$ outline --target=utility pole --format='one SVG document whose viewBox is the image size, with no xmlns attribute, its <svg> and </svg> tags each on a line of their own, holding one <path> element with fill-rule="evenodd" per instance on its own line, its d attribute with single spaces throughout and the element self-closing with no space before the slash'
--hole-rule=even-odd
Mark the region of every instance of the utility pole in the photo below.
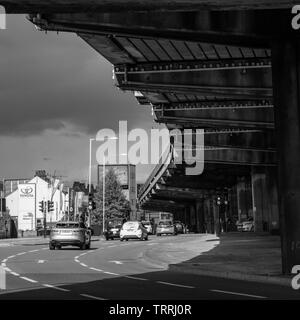
<svg viewBox="0 0 300 320">
<path fill-rule="evenodd" d="M 88 182 L 88 190 L 89 196 L 91 193 L 91 178 L 92 172 L 91 174 L 92 168 L 92 142 L 95 141 L 95 138 L 90 138 L 89 141 L 89 165 Z M 91 225 L 91 214 L 92 210 L 90 209 L 88 209 L 89 214 L 88 215 L 88 226 L 90 229 Z"/>
<path fill-rule="evenodd" d="M 106 159 L 104 155 L 103 160 L 103 228 L 102 228 L 103 234 L 104 236 L 105 230 L 105 163 Z"/>
</svg>

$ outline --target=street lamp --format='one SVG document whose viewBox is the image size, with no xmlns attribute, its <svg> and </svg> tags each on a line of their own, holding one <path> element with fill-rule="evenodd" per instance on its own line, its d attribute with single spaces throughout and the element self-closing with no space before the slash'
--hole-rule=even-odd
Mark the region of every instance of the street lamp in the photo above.
<svg viewBox="0 0 300 320">
<path fill-rule="evenodd" d="M 89 141 L 89 166 L 88 183 L 88 189 L 89 195 L 91 192 L 91 175 L 92 159 L 92 142 L 95 141 L 95 138 L 90 138 Z M 88 218 L 88 227 L 91 227 L 91 210 L 90 210 Z"/>
</svg>

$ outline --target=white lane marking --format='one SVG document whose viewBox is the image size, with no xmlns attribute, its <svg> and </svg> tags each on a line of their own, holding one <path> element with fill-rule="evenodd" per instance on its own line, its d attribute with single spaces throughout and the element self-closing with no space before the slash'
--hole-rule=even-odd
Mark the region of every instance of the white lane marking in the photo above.
<svg viewBox="0 0 300 320">
<path fill-rule="evenodd" d="M 6 263 L 4 262 L 2 262 L 1 265 L 2 267 L 6 267 Z"/>
<path fill-rule="evenodd" d="M 11 269 L 7 267 L 2 268 L 6 271 L 11 272 Z"/>
<path fill-rule="evenodd" d="M 148 244 L 146 245 L 148 246 L 157 245 L 159 243 L 150 243 Z"/>
<path fill-rule="evenodd" d="M 148 279 L 136 277 L 130 276 L 125 276 L 123 277 L 135 280 L 148 281 Z"/>
<path fill-rule="evenodd" d="M 46 260 L 38 260 L 37 263 L 40 264 L 44 263 Z"/>
<path fill-rule="evenodd" d="M 7 262 L 7 259 L 5 259 L 1 261 L 4 263 Z"/>
<path fill-rule="evenodd" d="M 19 277 L 22 279 L 33 283 L 37 283 L 38 281 L 25 277 Z"/>
<path fill-rule="evenodd" d="M 15 276 L 19 276 L 21 275 L 15 272 L 11 271 L 10 273 Z"/>
<path fill-rule="evenodd" d="M 106 274 L 119 276 L 119 274 L 110 272 L 103 272 Z"/>
<path fill-rule="evenodd" d="M 38 249 L 34 249 L 36 250 L 27 251 L 31 253 L 39 251 Z"/>
<path fill-rule="evenodd" d="M 112 248 L 117 246 L 115 245 L 110 245 L 112 246 L 108 246 L 108 248 Z"/>
<path fill-rule="evenodd" d="M 22 253 L 18 253 L 17 256 L 23 255 L 27 253 L 25 252 L 20 252 Z"/>
<path fill-rule="evenodd" d="M 80 294 L 81 296 L 92 299 L 99 300 L 108 300 L 100 297 L 98 297 L 86 294 Z"/>
<path fill-rule="evenodd" d="M 79 258 L 79 256 L 77 256 L 74 258 L 75 260 Z"/>
<path fill-rule="evenodd" d="M 44 247 L 46 248 L 42 248 L 41 250 L 48 250 L 48 247 Z"/>
<path fill-rule="evenodd" d="M 96 271 L 102 272 L 103 270 L 92 267 L 89 267 L 89 269 Z"/>
<path fill-rule="evenodd" d="M 162 281 L 155 281 L 158 283 L 166 285 L 174 286 L 179 287 L 192 289 L 196 287 L 184 285 L 171 283 Z"/>
<path fill-rule="evenodd" d="M 123 262 L 115 260 L 111 261 L 108 262 L 114 263 L 120 265 L 124 264 L 123 263 Z"/>
<path fill-rule="evenodd" d="M 15 255 L 14 255 L 7 257 L 7 259 L 10 259 L 15 257 Z"/>
<path fill-rule="evenodd" d="M 244 296 L 249 297 L 262 299 L 266 299 L 267 297 L 255 295 L 248 294 L 235 292 L 226 291 L 214 289 L 213 289 L 209 291 L 220 293 L 235 295 Z"/>
<path fill-rule="evenodd" d="M 84 266 L 82 267 L 87 267 L 87 265 L 83 263 L 80 263 L 80 265 Z"/>
<path fill-rule="evenodd" d="M 50 288 L 55 289 L 60 291 L 69 292 L 70 290 L 54 286 L 54 285 L 47 284 L 43 284 L 43 286 Z"/>
</svg>

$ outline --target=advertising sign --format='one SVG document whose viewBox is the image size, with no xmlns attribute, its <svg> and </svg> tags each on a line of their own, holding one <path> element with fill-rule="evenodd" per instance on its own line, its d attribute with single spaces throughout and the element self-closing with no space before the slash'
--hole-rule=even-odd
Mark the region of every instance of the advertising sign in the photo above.
<svg viewBox="0 0 300 320">
<path fill-rule="evenodd" d="M 29 230 L 34 230 L 35 228 L 35 216 L 36 194 L 36 185 L 33 183 L 28 183 L 26 184 L 20 184 L 18 185 L 19 197 L 19 202 L 18 221 L 19 229 L 24 231 Z"/>
</svg>

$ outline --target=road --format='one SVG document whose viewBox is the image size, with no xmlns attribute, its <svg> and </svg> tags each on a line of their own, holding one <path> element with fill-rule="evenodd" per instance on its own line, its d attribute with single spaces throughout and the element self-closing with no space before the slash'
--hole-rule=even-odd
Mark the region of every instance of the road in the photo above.
<svg viewBox="0 0 300 320">
<path fill-rule="evenodd" d="M 176 300 L 215 299 L 254 299 L 258 300 L 273 299 L 300 299 L 300 293 L 291 288 L 275 285 L 194 275 L 168 271 L 166 262 L 174 263 L 174 256 L 166 248 L 171 245 L 175 248 L 181 243 L 197 240 L 197 235 L 180 235 L 175 237 L 150 237 L 148 241 L 135 241 L 121 242 L 117 240 L 113 241 L 93 241 L 91 250 L 82 251 L 76 248 L 68 247 L 58 250 L 50 251 L 45 244 L 28 244 L 2 245 L 0 249 L 0 260 L 6 269 L 6 290 L 0 290 L 0 300 L 11 299 L 51 299 L 110 300 L 116 299 L 135 300 L 153 299 L 158 300 L 172 299 Z M 188 253 L 182 252 L 182 260 L 188 259 Z M 164 262 L 158 260 L 160 256 L 164 256 Z"/>
</svg>

